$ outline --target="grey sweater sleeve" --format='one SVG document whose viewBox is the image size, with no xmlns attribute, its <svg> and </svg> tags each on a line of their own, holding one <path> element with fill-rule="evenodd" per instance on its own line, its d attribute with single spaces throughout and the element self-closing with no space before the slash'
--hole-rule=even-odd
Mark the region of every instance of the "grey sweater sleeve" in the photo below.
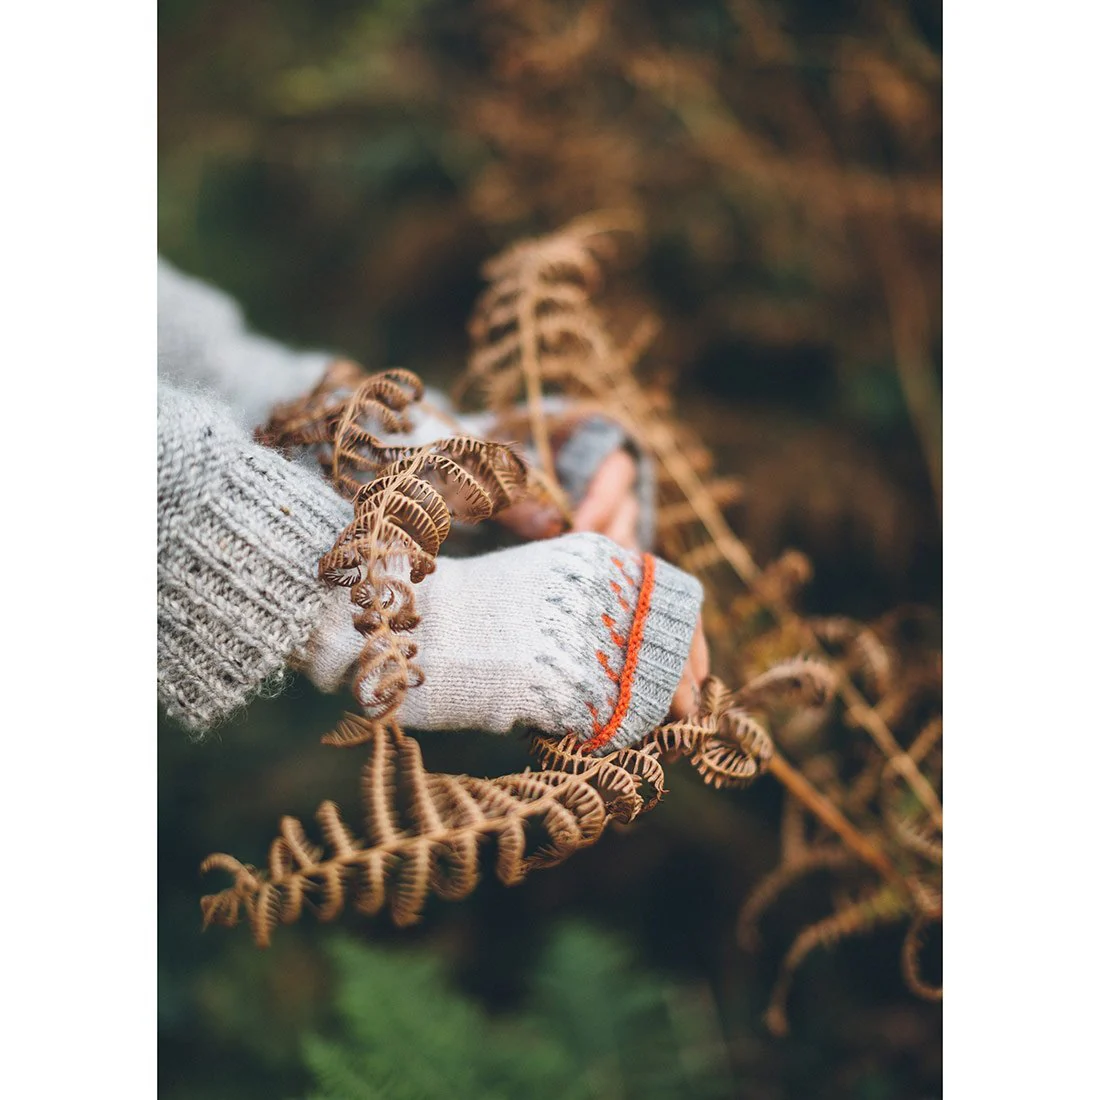
<svg viewBox="0 0 1100 1100">
<path fill-rule="evenodd" d="M 228 296 L 161 261 L 159 270 L 158 441 L 158 697 L 169 714 L 197 733 L 219 724 L 264 687 L 275 687 L 289 663 L 299 663 L 325 614 L 337 602 L 339 621 L 350 631 L 351 617 L 345 594 L 328 592 L 317 578 L 317 562 L 351 518 L 352 509 L 315 471 L 252 442 L 251 429 L 266 420 L 275 404 L 298 397 L 315 385 L 333 356 L 318 352 L 297 352 L 248 331 L 239 307 Z M 623 438 L 599 422 L 578 432 L 565 450 L 563 476 L 578 497 L 599 463 Z M 697 603 L 696 593 L 679 594 L 674 599 L 684 615 L 665 677 L 639 676 L 639 685 L 661 683 L 656 698 L 668 694 L 685 659 Z M 399 441 L 416 444 L 453 434 L 456 426 L 445 397 L 431 392 L 428 409 L 417 408 L 412 432 Z M 442 587 L 430 613 L 442 635 L 469 616 L 469 592 L 460 584 L 453 592 Z M 494 703 L 473 693 L 470 712 L 433 714 L 433 722 L 467 721 L 492 728 L 501 721 Z M 433 638 L 431 648 L 439 666 L 433 677 L 443 684 L 455 649 Z M 480 435 L 484 424 L 466 417 L 460 429 Z M 534 652 L 521 628 L 515 646 Z M 500 595 L 487 591 L 484 600 L 497 607 Z M 559 724 L 546 713 L 541 719 L 546 729 Z M 513 607 L 510 619 L 525 620 Z"/>
<path fill-rule="evenodd" d="M 167 713 L 197 733 L 221 723 L 264 687 L 276 687 L 289 665 L 301 668 L 323 689 L 340 689 L 363 645 L 346 589 L 326 589 L 317 577 L 317 563 L 351 519 L 352 508 L 317 473 L 255 443 L 216 400 L 161 382 L 158 388 L 158 696 Z M 648 554 L 628 554 L 600 535 L 572 535 L 462 562 L 443 562 L 417 593 L 423 620 L 415 637 L 428 681 L 414 690 L 401 719 L 425 729 L 476 727 L 504 732 L 520 722 L 554 733 L 573 732 L 603 752 L 632 743 L 655 726 L 666 711 L 688 656 L 701 598 L 698 582 Z M 359 699 L 370 713 L 369 691 Z"/>
<path fill-rule="evenodd" d="M 163 258 L 158 258 L 158 376 L 185 385 L 202 387 L 222 401 L 241 425 L 250 430 L 266 422 L 276 404 L 299 398 L 315 386 L 336 355 L 322 351 L 297 351 L 249 330 L 240 305 L 222 291 L 180 271 Z M 581 422 L 561 448 L 556 463 L 562 484 L 575 505 L 580 502 L 600 464 L 616 449 L 632 445 L 620 427 L 607 419 L 593 417 Z M 480 436 L 492 430 L 493 414 L 457 414 L 443 393 L 429 389 L 425 405 L 411 409 L 412 432 L 386 441 L 416 446 L 461 432 Z M 650 459 L 636 451 L 640 471 L 636 490 L 641 506 L 638 539 L 643 548 L 652 545 L 654 535 L 655 493 Z M 547 406 L 558 413 L 568 406 L 561 398 L 549 398 Z"/>
<path fill-rule="evenodd" d="M 279 679 L 291 654 L 305 644 L 321 612 L 326 591 L 317 577 L 317 562 L 351 518 L 351 507 L 318 475 L 253 442 L 220 403 L 161 381 L 158 388 L 158 696 L 168 713 L 196 732 L 219 724 L 270 681 Z"/>
<path fill-rule="evenodd" d="M 240 306 L 225 293 L 196 278 L 183 274 L 162 258 L 158 258 L 158 376 L 186 386 L 201 386 L 222 400 L 242 426 L 252 429 L 265 422 L 276 404 L 299 397 L 316 385 L 334 355 L 321 351 L 296 351 L 249 330 Z"/>
</svg>

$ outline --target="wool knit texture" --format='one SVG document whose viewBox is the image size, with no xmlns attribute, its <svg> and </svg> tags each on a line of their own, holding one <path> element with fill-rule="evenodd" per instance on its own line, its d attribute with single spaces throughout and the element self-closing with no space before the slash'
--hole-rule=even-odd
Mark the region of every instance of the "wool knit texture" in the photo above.
<svg viewBox="0 0 1100 1100">
<path fill-rule="evenodd" d="M 248 331 L 239 307 L 227 296 L 161 261 L 159 270 L 158 441 L 158 695 L 167 712 L 196 733 L 213 728 L 259 692 L 277 690 L 290 666 L 302 667 L 324 691 L 343 688 L 364 640 L 352 628 L 353 611 L 345 591 L 326 588 L 317 578 L 317 562 L 351 518 L 351 509 L 306 461 L 293 462 L 251 441 L 251 429 L 267 420 L 274 406 L 314 387 L 332 356 L 321 352 L 296 352 Z M 574 535 L 471 559 L 439 561 L 437 571 L 414 589 L 422 621 L 413 634 L 428 682 L 411 691 L 400 716 L 411 728 L 481 728 L 502 731 L 520 725 L 596 738 L 604 750 L 635 740 L 663 718 L 687 658 L 700 596 L 698 583 L 665 563 L 623 551 L 598 535 Z M 559 477 L 577 500 L 604 458 L 625 441 L 620 427 L 594 418 L 582 423 L 561 449 Z M 445 397 L 432 391 L 426 397 L 443 415 L 417 408 L 407 443 L 427 442 L 456 432 Z M 461 429 L 483 435 L 488 418 L 467 417 Z"/>
<path fill-rule="evenodd" d="M 646 549 L 653 547 L 656 535 L 656 480 L 653 460 L 633 442 L 619 424 L 605 417 L 593 416 L 581 422 L 560 447 L 555 458 L 555 468 L 562 486 L 575 506 L 583 500 L 594 475 L 604 460 L 617 450 L 624 449 L 634 457 L 637 470 L 634 492 L 640 506 L 636 530 L 638 545 Z"/>
<path fill-rule="evenodd" d="M 415 660 L 424 669 L 425 683 L 409 691 L 397 717 L 408 727 L 427 729 L 480 728 L 503 733 L 518 725 L 575 735 L 602 752 L 632 744 L 659 724 L 666 715 L 688 657 L 703 594 L 698 580 L 647 554 L 628 552 L 601 535 L 581 532 L 467 559 L 439 560 L 436 571 L 413 588 L 421 623 L 407 634 L 420 650 Z M 352 628 L 348 595 L 334 592 L 300 662 L 312 679 L 325 690 L 335 690 L 349 678 L 363 640 Z"/>
<path fill-rule="evenodd" d="M 265 685 L 277 685 L 291 653 L 305 644 L 320 617 L 327 591 L 317 580 L 317 562 L 351 518 L 351 507 L 315 474 L 252 442 L 218 403 L 161 382 L 158 388 L 158 694 L 168 713 L 196 732 L 206 730 L 229 716 Z"/>
<path fill-rule="evenodd" d="M 223 401 L 227 412 L 249 430 L 265 423 L 276 404 L 297 398 L 315 386 L 334 356 L 326 351 L 296 351 L 248 330 L 240 305 L 221 291 L 179 271 L 161 257 L 158 261 L 158 377 L 186 386 L 201 388 Z"/>
<path fill-rule="evenodd" d="M 334 355 L 325 351 L 297 351 L 250 331 L 240 306 L 225 293 L 196 278 L 182 273 L 163 257 L 158 257 L 158 375 L 181 385 L 200 388 L 224 402 L 227 411 L 249 430 L 265 423 L 276 405 L 299 397 L 318 383 Z M 655 537 L 656 490 L 652 460 L 631 441 L 620 425 L 605 417 L 591 416 L 579 421 L 555 455 L 555 471 L 573 505 L 579 504 L 601 463 L 618 448 L 628 449 L 639 465 L 635 491 L 640 507 L 637 534 L 639 546 L 651 548 Z M 495 417 L 490 413 L 458 413 L 443 392 L 428 387 L 422 403 L 409 408 L 410 432 L 398 434 L 377 433 L 384 444 L 420 446 L 460 432 L 482 437 L 491 431 Z M 568 400 L 554 394 L 543 401 L 550 415 L 568 413 Z M 537 458 L 529 441 L 521 441 L 521 450 L 532 463 Z"/>
</svg>

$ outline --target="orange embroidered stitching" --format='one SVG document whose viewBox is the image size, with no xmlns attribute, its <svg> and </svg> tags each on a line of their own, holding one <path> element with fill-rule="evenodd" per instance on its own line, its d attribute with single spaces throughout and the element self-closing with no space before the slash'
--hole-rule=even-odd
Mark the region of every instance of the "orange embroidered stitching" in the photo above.
<svg viewBox="0 0 1100 1100">
<path fill-rule="evenodd" d="M 596 655 L 599 662 L 610 680 L 616 684 L 620 682 L 620 675 L 614 671 L 610 665 L 608 656 L 605 652 L 601 650 Z"/>
<path fill-rule="evenodd" d="M 628 601 L 622 596 L 622 586 L 611 580 L 610 585 L 620 605 L 624 610 L 628 611 L 632 610 Z"/>
<path fill-rule="evenodd" d="M 604 613 L 601 618 L 611 635 L 614 644 L 620 648 L 625 645 L 627 640 L 625 636 L 617 632 L 615 628 L 615 623 L 609 614 Z"/>
<path fill-rule="evenodd" d="M 649 554 L 643 554 L 642 559 L 642 577 L 638 601 L 626 646 L 627 652 L 620 678 L 620 691 L 617 704 L 608 722 L 602 728 L 598 726 L 596 708 L 589 702 L 588 709 L 593 715 L 593 737 L 582 746 L 580 751 L 590 753 L 602 747 L 616 734 L 629 708 L 633 681 L 639 657 L 655 579 L 655 559 Z M 626 574 L 622 562 L 613 557 L 613 562 Z M 634 588 L 640 587 L 627 576 Z"/>
</svg>

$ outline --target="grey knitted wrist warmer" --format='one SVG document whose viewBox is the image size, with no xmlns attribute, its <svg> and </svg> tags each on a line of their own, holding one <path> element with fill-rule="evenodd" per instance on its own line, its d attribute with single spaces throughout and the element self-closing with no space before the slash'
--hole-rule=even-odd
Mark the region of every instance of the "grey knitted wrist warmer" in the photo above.
<svg viewBox="0 0 1100 1100">
<path fill-rule="evenodd" d="M 158 696 L 168 713 L 193 730 L 202 732 L 226 718 L 273 678 L 281 675 L 291 653 L 304 645 L 330 593 L 317 579 L 317 561 L 350 519 L 352 509 L 318 476 L 253 443 L 217 403 L 162 383 L 158 388 Z"/>
<path fill-rule="evenodd" d="M 414 588 L 420 623 L 408 636 L 418 645 L 417 663 L 424 669 L 425 683 L 410 690 L 397 718 L 411 728 L 438 729 L 477 728 L 503 733 L 520 724 L 555 734 L 573 733 L 600 752 L 635 743 L 664 719 L 685 667 L 702 598 L 697 580 L 648 554 L 628 553 L 604 536 L 585 533 L 530 544 L 470 559 L 440 559 L 435 572 Z M 317 630 L 296 660 L 323 690 L 336 690 L 346 682 L 364 641 L 352 628 L 352 608 L 345 592 L 332 592 Z"/>
</svg>

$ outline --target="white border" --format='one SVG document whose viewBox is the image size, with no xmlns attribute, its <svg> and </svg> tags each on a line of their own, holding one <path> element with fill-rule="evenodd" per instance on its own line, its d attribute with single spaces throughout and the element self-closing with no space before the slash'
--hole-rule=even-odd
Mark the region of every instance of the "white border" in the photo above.
<svg viewBox="0 0 1100 1100">
<path fill-rule="evenodd" d="M 111 4 L 14 4 L 4 8 L 0 99 L 4 113 L 2 192 L 4 486 L 2 552 L 5 694 L 0 827 L 5 838 L 2 876 L 5 913 L 3 1091 L 7 1096 L 153 1097 L 156 1087 L 156 899 L 155 492 L 156 6 L 130 0 Z"/>
<path fill-rule="evenodd" d="M 1100 1096 L 1095 1056 L 1098 968 L 1094 805 L 1100 780 L 1094 637 L 1098 620 L 1098 346 L 1097 8 L 1063 3 L 949 4 L 945 13 L 945 558 L 947 774 L 946 1096 Z M 134 1 L 106 5 L 12 5 L 5 11 L 0 100 L 4 105 L 4 424 L 7 430 L 2 572 L 7 588 L 3 789 L 6 1035 L 3 1079 L 10 1095 L 152 1096 L 155 1085 L 155 719 L 154 666 L 155 7 Z"/>
<path fill-rule="evenodd" d="M 1095 4 L 946 4 L 945 17 L 945 490 L 945 802 L 947 818 L 945 908 L 945 1097 L 1100 1097 L 1096 1054 L 1098 981 L 1096 817 L 1100 771 L 1095 637 L 1100 610 L 1097 307 L 1098 207 L 1098 19 Z"/>
</svg>

